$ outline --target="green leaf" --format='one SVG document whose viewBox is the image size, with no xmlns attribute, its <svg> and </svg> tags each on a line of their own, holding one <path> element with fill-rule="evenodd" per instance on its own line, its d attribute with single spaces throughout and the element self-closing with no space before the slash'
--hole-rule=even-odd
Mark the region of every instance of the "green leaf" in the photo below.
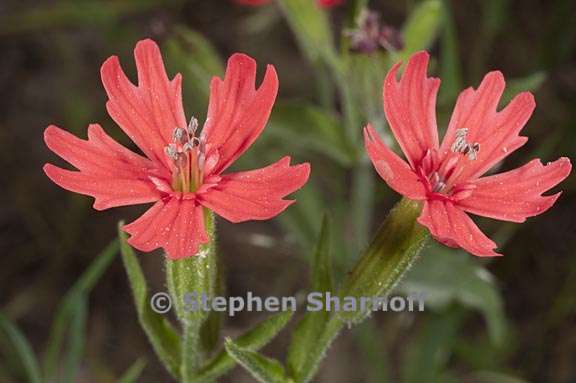
<svg viewBox="0 0 576 383">
<path fill-rule="evenodd" d="M 453 345 L 457 337 L 463 321 L 464 316 L 463 310 L 450 310 L 439 315 L 437 314 L 425 322 L 415 340 L 409 344 L 407 355 L 404 361 L 403 366 L 404 382 L 409 383 L 432 382 L 440 381 L 439 376 L 444 370 L 448 362 L 453 350 Z"/>
<path fill-rule="evenodd" d="M 234 340 L 234 343 L 246 350 L 254 351 L 258 350 L 272 340 L 287 324 L 293 315 L 293 311 L 287 311 L 272 316 L 266 319 L 244 334 Z M 197 375 L 195 381 L 199 383 L 210 382 L 225 374 L 235 366 L 235 362 L 224 349 L 208 363 L 204 367 Z"/>
<path fill-rule="evenodd" d="M 403 28 L 404 44 L 404 48 L 400 54 L 401 60 L 406 60 L 412 54 L 417 51 L 428 48 L 432 43 L 436 37 L 439 29 L 442 13 L 442 8 L 439 0 L 428 0 L 420 3 L 410 15 Z"/>
<path fill-rule="evenodd" d="M 43 366 L 44 376 L 48 379 L 52 379 L 56 373 L 58 365 L 58 360 L 61 355 L 61 349 L 67 329 L 69 328 L 74 316 L 78 314 L 78 300 L 82 297 L 86 298 L 97 282 L 109 266 L 118 252 L 119 245 L 117 240 L 115 239 L 102 251 L 88 267 L 69 290 L 64 298 L 58 307 L 53 319 L 46 350 L 43 359 Z"/>
<path fill-rule="evenodd" d="M 505 105 L 511 101 L 516 95 L 522 92 L 527 91 L 533 92 L 539 89 L 545 81 L 547 77 L 546 72 L 536 72 L 532 74 L 523 78 L 511 79 L 507 81 L 507 85 L 505 89 L 501 100 L 500 105 Z"/>
<path fill-rule="evenodd" d="M 319 344 L 317 340 L 324 332 L 330 316 L 329 312 L 323 310 L 316 312 L 308 311 L 303 318 L 298 324 L 292 335 L 292 339 L 288 351 L 287 364 L 290 376 L 299 382 L 309 381 L 311 373 L 317 369 L 317 361 L 313 356 L 319 354 L 317 348 Z M 333 287 L 332 267 L 330 246 L 331 240 L 329 221 L 327 215 L 324 215 L 322 226 L 314 254 L 312 270 L 312 291 L 317 292 L 333 292 Z"/>
<path fill-rule="evenodd" d="M 4 333 L 13 346 L 13 352 L 17 355 L 17 359 L 21 362 L 28 382 L 33 383 L 41 383 L 42 381 L 39 365 L 33 350 L 25 337 L 20 331 L 7 317 L 0 313 L 0 332 Z"/>
<path fill-rule="evenodd" d="M 141 358 L 137 360 L 131 367 L 119 378 L 118 383 L 136 383 L 138 379 L 142 373 L 146 365 L 145 359 Z"/>
<path fill-rule="evenodd" d="M 64 361 L 63 376 L 61 381 L 65 383 L 71 383 L 75 381 L 77 372 L 81 362 L 84 350 L 87 310 L 87 297 L 83 294 L 78 294 L 76 298 L 71 301 L 70 306 L 71 310 L 70 327 L 68 338 L 68 344 L 66 357 Z"/>
<path fill-rule="evenodd" d="M 478 383 L 528 383 L 525 380 L 506 374 L 498 372 L 482 371 L 473 373 L 470 377 L 472 379 L 470 380 Z"/>
<path fill-rule="evenodd" d="M 234 360 L 245 368 L 257 381 L 264 383 L 285 383 L 288 381 L 286 377 L 284 368 L 281 363 L 276 360 L 266 357 L 258 353 L 236 345 L 229 337 L 225 341 L 225 346 L 228 353 Z"/>
<path fill-rule="evenodd" d="M 183 83 L 184 99 L 191 100 L 194 106 L 194 110 L 193 115 L 201 120 L 205 119 L 207 110 L 211 79 L 215 76 L 222 76 L 224 73 L 224 67 L 223 62 L 212 43 L 201 34 L 182 26 L 178 26 L 174 32 L 175 36 L 167 41 L 167 54 L 169 58 L 168 62 L 173 63 L 174 67 L 183 72 L 184 79 Z"/>
<path fill-rule="evenodd" d="M 171 375 L 177 380 L 179 380 L 180 374 L 179 369 L 181 361 L 181 348 L 179 336 L 168 320 L 164 317 L 151 309 L 148 294 L 148 290 L 145 278 L 134 251 L 126 241 L 126 235 L 122 230 L 123 222 L 120 222 L 118 229 L 122 258 L 124 266 L 128 276 L 130 287 L 133 293 L 134 301 L 140 324 L 147 336 L 157 356 Z"/>
<path fill-rule="evenodd" d="M 277 2 L 284 14 L 302 50 L 310 62 L 314 63 L 321 59 L 332 66 L 337 59 L 331 28 L 327 12 L 318 7 L 315 2 L 307 0 L 293 0 L 287 1 L 281 0 Z"/>
<path fill-rule="evenodd" d="M 90 1 L 74 2 L 64 1 L 47 5 L 32 7 L 26 7 L 21 11 L 8 14 L 0 19 L 0 36 L 7 34 L 22 33 L 64 26 L 87 25 L 110 25 L 115 23 L 121 16 L 145 11 L 163 4 L 157 0 L 142 0 L 136 2 L 98 1 Z"/>
<path fill-rule="evenodd" d="M 304 187 L 297 192 L 296 198 L 298 203 L 293 205 L 293 208 L 288 210 L 279 217 L 280 222 L 285 228 L 287 232 L 295 235 L 298 243 L 305 249 L 313 247 L 322 212 L 325 211 L 324 201 L 320 198 L 321 194 L 318 188 L 313 181 L 309 181 Z"/>
<path fill-rule="evenodd" d="M 345 167 L 349 166 L 353 159 L 353 149 L 344 136 L 342 127 L 337 117 L 320 108 L 305 103 L 292 101 L 277 103 L 274 108 L 270 121 L 268 133 L 271 137 L 279 139 L 283 144 L 287 144 L 294 148 L 306 151 L 314 151 L 327 156 Z"/>
<path fill-rule="evenodd" d="M 458 94 L 462 88 L 462 70 L 460 60 L 460 56 L 458 48 L 458 37 L 456 27 L 452 13 L 451 4 L 450 0 L 442 0 L 442 7 L 444 24 L 440 42 L 442 50 L 440 51 L 441 59 L 440 71 L 441 70 L 442 85 L 439 96 L 441 102 L 445 105 L 450 105 L 454 103 Z"/>
<path fill-rule="evenodd" d="M 464 252 L 446 248 L 438 244 L 434 244 L 420 262 L 416 265 L 399 288 L 408 294 L 415 293 L 424 293 L 426 304 L 435 309 L 442 309 L 454 301 L 461 303 L 465 306 L 474 308 L 482 312 L 487 322 L 490 336 L 494 344 L 501 344 L 506 334 L 506 322 L 503 310 L 503 303 L 492 276 L 475 258 Z"/>
<path fill-rule="evenodd" d="M 312 290 L 318 292 L 333 292 L 334 286 L 332 271 L 331 242 L 331 234 L 329 218 L 327 214 L 324 214 L 320 233 L 314 254 L 312 268 Z"/>
</svg>

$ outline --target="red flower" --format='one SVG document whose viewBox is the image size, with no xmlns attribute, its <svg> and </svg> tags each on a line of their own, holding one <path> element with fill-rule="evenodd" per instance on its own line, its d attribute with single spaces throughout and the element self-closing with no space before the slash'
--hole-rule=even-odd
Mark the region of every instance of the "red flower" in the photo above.
<svg viewBox="0 0 576 383">
<path fill-rule="evenodd" d="M 267 4 L 271 2 L 271 0 L 234 0 L 237 4 L 251 6 L 259 6 Z M 316 0 L 316 3 L 320 6 L 324 8 L 330 8 L 336 6 L 338 6 L 344 3 L 344 0 Z"/>
<path fill-rule="evenodd" d="M 44 133 L 45 141 L 49 148 L 79 170 L 72 172 L 47 163 L 43 169 L 50 179 L 65 189 L 94 197 L 94 209 L 101 210 L 117 206 L 148 203 L 155 203 L 143 216 L 123 228 L 131 235 L 129 243 L 144 252 L 163 247 L 170 258 L 177 259 L 197 254 L 198 245 L 209 241 L 204 225 L 204 206 L 232 222 L 268 219 L 277 215 L 295 201 L 282 199 L 301 187 L 307 181 L 310 170 L 309 163 L 291 166 L 289 156 L 265 168 L 229 174 L 222 174 L 256 139 L 265 127 L 277 94 L 278 80 L 274 67 L 269 64 L 260 88 L 255 88 L 256 62 L 244 54 L 230 56 L 224 79 L 212 78 L 207 119 L 200 135 L 196 135 L 197 119 L 187 124 L 182 105 L 180 73 L 169 81 L 158 46 L 150 39 L 137 43 L 134 54 L 138 73 L 138 86 L 133 85 L 124 74 L 116 56 L 108 58 L 101 67 L 101 77 L 108 96 L 107 108 L 110 115 L 142 152 L 144 156 L 132 152 L 109 137 L 98 124 L 89 125 L 88 140 L 83 140 L 55 126 L 49 126 Z"/>
<path fill-rule="evenodd" d="M 480 177 L 499 162 L 526 142 L 527 138 L 518 134 L 528 120 L 535 106 L 534 97 L 528 92 L 519 93 L 502 111 L 496 111 L 505 86 L 503 75 L 498 71 L 487 73 L 478 89 L 467 88 L 459 96 L 442 143 L 439 143 L 435 112 L 436 95 L 440 84 L 440 79 L 426 77 L 429 55 L 425 52 L 418 52 L 411 57 L 400 80 L 396 76 L 401 63 L 396 64 L 388 73 L 384 82 L 384 110 L 392 131 L 408 161 L 404 161 L 385 145 L 371 126 L 366 127 L 364 132 L 366 149 L 378 173 L 394 190 L 410 199 L 424 201 L 424 207 L 418 221 L 427 227 L 435 238 L 449 246 L 460 247 L 477 256 L 496 256 L 496 244 L 480 231 L 467 213 L 513 222 L 524 222 L 526 218 L 542 213 L 552 206 L 561 193 L 545 196 L 541 195 L 565 179 L 571 171 L 571 164 L 568 158 L 563 157 L 544 166 L 537 158 L 517 169 L 496 175 Z"/>
</svg>

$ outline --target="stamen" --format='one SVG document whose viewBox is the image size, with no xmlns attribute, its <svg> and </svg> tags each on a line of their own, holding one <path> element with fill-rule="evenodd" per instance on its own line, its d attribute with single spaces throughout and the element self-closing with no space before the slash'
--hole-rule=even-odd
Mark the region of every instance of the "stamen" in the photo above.
<svg viewBox="0 0 576 383">
<path fill-rule="evenodd" d="M 199 125 L 198 120 L 194 117 L 192 117 L 188 125 L 187 129 L 190 136 L 195 136 L 196 130 L 197 130 Z"/>
<path fill-rule="evenodd" d="M 173 142 L 169 143 L 165 148 L 166 155 L 173 161 L 172 172 L 172 189 L 176 191 L 187 192 L 195 192 L 202 183 L 203 179 L 205 156 L 204 152 L 205 148 L 201 141 L 195 134 L 198 127 L 198 120 L 193 117 L 186 128 L 177 127 L 173 130 L 172 137 Z"/>
<path fill-rule="evenodd" d="M 181 128 L 175 128 L 173 132 L 173 141 L 179 143 L 183 142 L 183 140 L 182 140 L 184 136 L 185 130 Z"/>
<path fill-rule="evenodd" d="M 454 142 L 451 147 L 452 152 L 458 153 L 462 153 L 467 156 L 469 160 L 477 160 L 477 154 L 480 149 L 479 143 L 475 143 L 471 144 L 466 141 L 466 136 L 468 132 L 468 128 L 464 128 L 456 130 L 456 137 Z"/>
<path fill-rule="evenodd" d="M 179 155 L 177 151 L 176 145 L 174 143 L 170 143 L 169 145 L 165 147 L 165 151 L 168 156 L 169 157 L 173 160 L 175 161 L 177 160 Z"/>
</svg>

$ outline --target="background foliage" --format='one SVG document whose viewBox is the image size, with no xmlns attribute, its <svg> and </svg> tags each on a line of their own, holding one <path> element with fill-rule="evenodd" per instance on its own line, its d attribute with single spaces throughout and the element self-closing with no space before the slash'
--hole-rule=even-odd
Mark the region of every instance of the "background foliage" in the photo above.
<svg viewBox="0 0 576 383">
<path fill-rule="evenodd" d="M 125 208 L 102 212 L 93 211 L 90 199 L 60 190 L 41 173 L 42 163 L 57 160 L 43 145 L 42 130 L 52 122 L 84 138 L 88 122 L 100 122 L 111 136 L 131 145 L 105 113 L 105 96 L 97 71 L 105 58 L 117 53 L 130 74 L 135 74 L 131 54 L 135 41 L 149 36 L 161 43 L 170 73 L 183 73 L 186 114 L 205 118 L 209 76 L 222 73 L 227 55 L 240 50 L 277 67 L 281 82 L 280 95 L 267 130 L 237 167 L 252 168 L 291 152 L 297 161 L 312 161 L 312 181 L 295 196 L 300 201 L 272 222 L 233 225 L 218 221 L 220 253 L 226 269 L 228 294 L 292 295 L 307 289 L 312 252 L 325 210 L 331 215 L 336 280 L 340 280 L 398 197 L 377 176 L 361 152 L 360 129 L 368 120 L 385 131 L 380 95 L 382 78 L 390 63 L 426 47 L 433 55 L 432 71 L 443 78 L 438 109 L 440 126 L 444 126 L 459 90 L 478 83 L 485 72 L 495 68 L 504 71 L 509 88 L 506 98 L 521 90 L 534 90 L 538 106 L 524 133 L 532 139 L 502 166 L 508 170 L 537 155 L 547 161 L 565 155 L 576 159 L 576 102 L 575 30 L 572 24 L 576 6 L 571 0 L 370 1 L 370 7 L 380 13 L 383 22 L 402 31 L 406 45 L 402 51 L 364 56 L 349 53 L 342 31 L 353 26 L 354 7 L 366 2 L 360 0 L 326 13 L 306 7 L 307 0 L 289 0 L 261 8 L 240 7 L 228 1 L 156 1 L 26 1 L 4 0 L 0 5 L 0 225 L 0 382 L 55 380 L 65 382 L 155 382 L 168 380 L 140 330 L 115 240 L 117 220 L 135 218 L 144 208 Z M 576 332 L 573 325 L 576 314 L 576 260 L 575 183 L 573 175 L 563 185 L 564 194 L 553 210 L 520 226 L 492 221 L 480 222 L 501 246 L 506 257 L 489 262 L 433 244 L 426 249 L 421 260 L 399 288 L 402 292 L 427 291 L 428 311 L 423 314 L 379 314 L 340 337 L 332 347 L 317 380 L 321 382 L 570 382 L 575 380 Z M 153 291 L 164 291 L 162 259 L 152 254 L 140 258 Z M 224 334 L 233 337 L 267 315 L 243 312 L 225 323 Z M 267 355 L 280 358 L 289 339 L 281 336 L 264 349 Z M 222 381 L 252 381 L 240 368 Z"/>
</svg>

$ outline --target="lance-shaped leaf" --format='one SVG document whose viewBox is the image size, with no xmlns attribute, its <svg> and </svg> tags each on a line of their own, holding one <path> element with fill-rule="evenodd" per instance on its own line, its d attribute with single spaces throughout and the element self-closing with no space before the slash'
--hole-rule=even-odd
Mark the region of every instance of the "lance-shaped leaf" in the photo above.
<svg viewBox="0 0 576 383">
<path fill-rule="evenodd" d="M 248 350 L 235 344 L 231 339 L 227 338 L 225 342 L 225 346 L 228 353 L 232 358 L 246 369 L 254 378 L 263 383 L 286 383 L 291 381 L 286 378 L 285 370 L 282 364 L 276 360 L 264 356 L 255 351 Z"/>
<path fill-rule="evenodd" d="M 315 312 L 311 311 L 306 313 L 304 317 L 298 324 L 293 333 L 288 353 L 287 364 L 290 376 L 299 382 L 308 380 L 310 373 L 316 369 L 315 364 L 319 362 L 314 356 L 318 354 L 317 346 L 319 347 L 318 337 L 321 337 L 325 330 L 330 316 L 329 312 L 323 310 Z M 332 267 L 330 245 L 331 238 L 329 221 L 326 214 L 323 219 L 320 234 L 313 257 L 312 278 L 311 284 L 313 292 L 320 292 L 324 293 L 333 291 L 333 286 Z"/>
<path fill-rule="evenodd" d="M 439 29 L 442 12 L 442 7 L 439 0 L 428 0 L 421 3 L 413 10 L 403 28 L 404 46 L 400 56 L 403 60 L 407 59 L 410 55 L 417 51 L 428 48 L 432 43 L 436 37 Z"/>
<path fill-rule="evenodd" d="M 0 334 L 4 334 L 11 343 L 13 347 L 13 352 L 21 363 L 28 382 L 33 383 L 41 383 L 42 380 L 40 371 L 36 357 L 30 345 L 25 337 L 15 325 L 6 317 L 0 312 Z"/>
<path fill-rule="evenodd" d="M 76 328 L 71 323 L 78 320 L 77 316 L 80 312 L 81 299 L 86 300 L 89 293 L 109 266 L 118 252 L 118 241 L 115 239 L 99 254 L 69 290 L 59 306 L 53 319 L 47 347 L 43 359 L 43 366 L 44 375 L 47 380 L 53 380 L 57 371 L 58 361 L 62 352 L 62 347 L 66 333 L 69 328 Z"/>
<path fill-rule="evenodd" d="M 141 358 L 135 361 L 126 372 L 119 378 L 118 383 L 137 383 L 138 379 L 142 373 L 146 365 L 145 359 Z"/>
<path fill-rule="evenodd" d="M 126 241 L 126 235 L 121 229 L 123 223 L 119 222 L 119 234 L 122 258 L 132 292 L 138 317 L 140 324 L 153 347 L 156 354 L 160 360 L 173 377 L 179 379 L 180 374 L 179 370 L 181 359 L 181 348 L 179 336 L 166 318 L 152 310 L 150 306 L 146 281 L 139 263 L 133 250 Z"/>
<path fill-rule="evenodd" d="M 64 362 L 64 366 L 62 379 L 60 381 L 63 383 L 73 383 L 76 379 L 76 375 L 81 362 L 84 351 L 86 327 L 86 320 L 88 308 L 87 297 L 83 294 L 78 294 L 74 300 L 72 300 L 70 305 L 71 311 L 70 329 L 68 335 L 68 344 L 67 353 Z"/>
<path fill-rule="evenodd" d="M 234 343 L 246 350 L 254 351 L 258 350 L 272 340 L 287 324 L 293 315 L 292 311 L 281 312 L 266 319 L 244 334 L 234 340 Z M 208 363 L 202 369 L 195 378 L 195 382 L 200 383 L 204 383 L 211 382 L 231 370 L 235 365 L 235 361 L 224 349 Z"/>
<path fill-rule="evenodd" d="M 208 99 L 210 87 L 210 82 L 213 76 L 220 76 L 224 74 L 224 67 L 223 62 L 216 49 L 208 39 L 198 32 L 182 26 L 175 28 L 173 37 L 167 41 L 168 54 L 170 58 L 169 62 L 173 63 L 178 68 L 184 68 L 184 76 L 186 80 L 183 84 L 184 98 L 194 100 L 194 108 L 196 117 L 202 120 L 206 117 L 205 112 L 208 108 Z"/>
<path fill-rule="evenodd" d="M 336 53 L 330 23 L 326 12 L 316 5 L 314 1 L 304 0 L 297 0 L 283 1 L 278 2 L 302 50 L 309 60 L 314 63 L 321 59 L 329 64 L 333 64 L 336 59 Z"/>
</svg>

